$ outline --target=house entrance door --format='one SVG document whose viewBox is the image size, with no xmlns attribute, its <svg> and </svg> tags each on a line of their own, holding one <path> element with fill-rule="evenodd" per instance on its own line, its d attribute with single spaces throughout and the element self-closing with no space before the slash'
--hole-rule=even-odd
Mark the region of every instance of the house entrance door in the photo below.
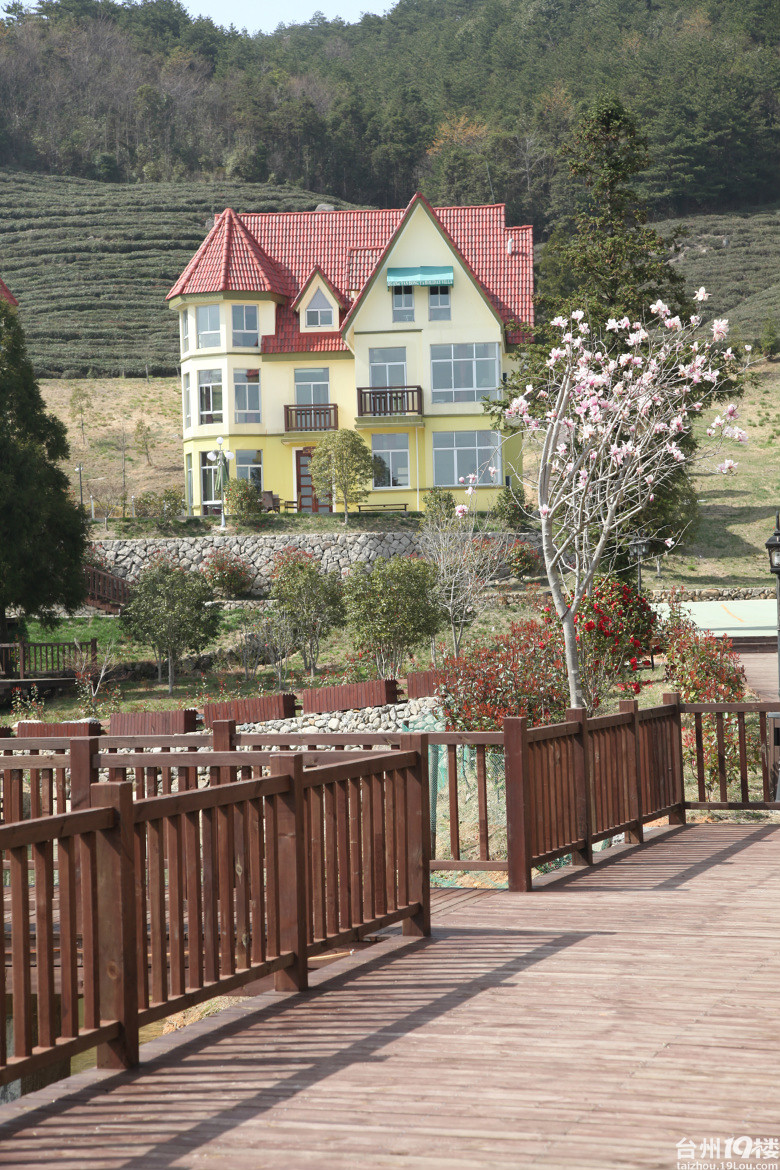
<svg viewBox="0 0 780 1170">
<path fill-rule="evenodd" d="M 296 450 L 296 463 L 297 511 L 311 513 L 322 512 L 331 512 L 330 502 L 320 502 L 315 494 L 311 478 L 310 469 L 311 448 Z"/>
</svg>

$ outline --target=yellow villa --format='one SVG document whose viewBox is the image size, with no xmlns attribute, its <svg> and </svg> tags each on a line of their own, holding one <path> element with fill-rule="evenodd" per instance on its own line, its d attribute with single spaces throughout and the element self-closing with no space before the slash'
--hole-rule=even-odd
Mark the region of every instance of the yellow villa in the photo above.
<svg viewBox="0 0 780 1170">
<path fill-rule="evenodd" d="M 329 504 L 316 500 L 308 471 L 311 452 L 326 431 L 348 427 L 358 430 L 374 454 L 375 475 L 367 506 L 422 509 L 424 493 L 434 486 L 451 489 L 460 500 L 470 475 L 478 477 L 480 506 L 488 506 L 520 461 L 519 440 L 500 441 L 483 410 L 482 399 L 496 394 L 511 366 L 508 353 L 532 321 L 532 228 L 505 226 L 504 205 L 434 208 L 418 193 L 406 209 L 246 214 L 225 210 L 169 294 L 167 301 L 180 318 L 184 456 L 188 507 L 196 513 L 218 509 L 214 460 L 207 457 L 219 437 L 233 457 L 230 472 L 279 497 L 285 507 L 303 511 L 329 510 Z"/>
</svg>

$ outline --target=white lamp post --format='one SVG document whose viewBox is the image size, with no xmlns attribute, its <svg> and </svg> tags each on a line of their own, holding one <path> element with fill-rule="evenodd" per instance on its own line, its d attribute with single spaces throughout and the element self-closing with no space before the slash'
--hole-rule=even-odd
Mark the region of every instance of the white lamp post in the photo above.
<svg viewBox="0 0 780 1170">
<path fill-rule="evenodd" d="M 215 486 L 219 494 L 221 503 L 221 519 L 220 528 L 224 530 L 226 526 L 225 517 L 225 503 L 224 498 L 225 484 L 229 477 L 229 461 L 233 460 L 234 456 L 232 452 L 223 450 L 224 437 L 220 436 L 216 439 L 218 450 L 207 452 L 207 458 L 211 461 L 216 463 L 216 482 Z"/>
</svg>

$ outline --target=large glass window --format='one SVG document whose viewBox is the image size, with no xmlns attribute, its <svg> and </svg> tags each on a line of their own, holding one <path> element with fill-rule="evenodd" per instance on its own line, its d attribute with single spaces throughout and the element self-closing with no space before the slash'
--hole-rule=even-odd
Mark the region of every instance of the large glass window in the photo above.
<svg viewBox="0 0 780 1170">
<path fill-rule="evenodd" d="M 450 286 L 430 286 L 429 291 L 429 320 L 451 320 Z"/>
<path fill-rule="evenodd" d="M 295 401 L 297 405 L 320 405 L 329 403 L 329 368 L 315 368 L 313 369 L 297 369 L 294 374 L 295 384 Z"/>
<path fill-rule="evenodd" d="M 261 423 L 260 391 L 260 375 L 257 369 L 234 370 L 235 414 L 235 423 Z"/>
<path fill-rule="evenodd" d="M 258 308 L 254 305 L 232 305 L 232 343 L 234 347 L 257 347 L 259 343 Z"/>
<path fill-rule="evenodd" d="M 497 343 L 462 343 L 460 344 L 431 346 L 432 398 L 433 403 L 477 401 L 484 397 L 495 395 L 500 382 L 499 357 L 499 347 Z"/>
<path fill-rule="evenodd" d="M 258 491 L 262 491 L 262 450 L 236 450 L 236 475 L 238 479 L 244 479 L 251 483 Z"/>
<path fill-rule="evenodd" d="M 372 449 L 374 469 L 373 478 L 373 488 L 393 488 L 409 486 L 409 434 L 382 434 L 372 436 Z"/>
<path fill-rule="evenodd" d="M 183 414 L 184 430 L 191 428 L 191 396 L 190 375 L 188 371 L 183 374 Z"/>
<path fill-rule="evenodd" d="M 197 348 L 219 347 L 221 341 L 220 332 L 220 318 L 219 305 L 201 305 L 196 308 Z"/>
<path fill-rule="evenodd" d="M 414 290 L 412 286 L 397 286 L 392 288 L 392 297 L 393 313 L 392 318 L 394 322 L 414 322 Z"/>
<path fill-rule="evenodd" d="M 217 472 L 216 461 L 209 460 L 206 452 L 201 452 L 200 458 L 201 470 L 201 505 L 208 505 L 218 504 L 221 502 L 216 491 L 216 474 Z"/>
<path fill-rule="evenodd" d="M 433 432 L 433 466 L 435 486 L 469 486 L 469 475 L 477 476 L 475 483 L 482 485 L 501 484 L 501 464 L 500 437 L 493 431 Z M 491 467 L 495 470 L 495 475 L 490 474 Z"/>
<path fill-rule="evenodd" d="M 307 327 L 321 328 L 333 325 L 333 310 L 331 305 L 322 290 L 318 289 L 309 302 L 305 318 Z"/>
<path fill-rule="evenodd" d="M 370 387 L 375 388 L 383 388 L 406 385 L 406 347 L 393 347 L 391 348 L 369 348 Z"/>
<path fill-rule="evenodd" d="M 198 372 L 199 399 L 199 421 L 201 425 L 223 422 L 222 376 L 221 369 L 203 370 Z"/>
<path fill-rule="evenodd" d="M 189 348 L 189 310 L 186 308 L 181 311 L 181 350 L 182 354 L 186 353 Z"/>
</svg>

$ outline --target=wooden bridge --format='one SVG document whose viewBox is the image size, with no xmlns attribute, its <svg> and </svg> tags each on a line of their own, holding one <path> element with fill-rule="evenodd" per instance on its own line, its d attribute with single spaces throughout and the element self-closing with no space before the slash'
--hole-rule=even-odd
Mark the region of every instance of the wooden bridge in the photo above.
<svg viewBox="0 0 780 1170">
<path fill-rule="evenodd" d="M 747 750 L 754 718 L 764 728 L 766 706 L 692 713 L 693 740 L 706 742 L 708 716 L 723 747 L 725 795 L 695 760 L 689 780 L 694 798 L 702 775 L 705 801 L 686 800 L 679 703 L 642 718 L 633 705 L 618 715 L 529 730 L 518 720 L 506 726 L 505 760 L 510 882 L 525 885 L 525 873 L 565 845 L 578 865 L 533 878 L 533 891 L 435 890 L 428 935 L 427 809 L 429 744 L 417 737 L 335 753 L 346 737 L 323 736 L 293 756 L 217 724 L 213 739 L 183 736 L 146 744 L 109 738 L 28 745 L 1 759 L 5 821 L 0 838 L 8 863 L 6 950 L 14 1011 L 12 1052 L 1 1054 L 5 1080 L 97 1043 L 100 1068 L 34 1092 L 0 1109 L 0 1164 L 6 1167 L 60 1164 L 87 1167 L 291 1166 L 550 1167 L 676 1167 L 681 1144 L 780 1138 L 775 1084 L 780 1025 L 774 1002 L 780 966 L 780 827 L 770 823 L 658 825 L 659 819 L 683 821 L 691 803 L 776 809 L 762 763 L 754 779 Z M 135 1069 L 136 1026 L 264 976 L 278 986 L 177 1034 L 145 1044 Z M 311 974 L 305 960 L 364 936 L 380 941 Z M 607 821 L 627 827 L 628 843 L 593 854 L 593 842 Z"/>
</svg>

